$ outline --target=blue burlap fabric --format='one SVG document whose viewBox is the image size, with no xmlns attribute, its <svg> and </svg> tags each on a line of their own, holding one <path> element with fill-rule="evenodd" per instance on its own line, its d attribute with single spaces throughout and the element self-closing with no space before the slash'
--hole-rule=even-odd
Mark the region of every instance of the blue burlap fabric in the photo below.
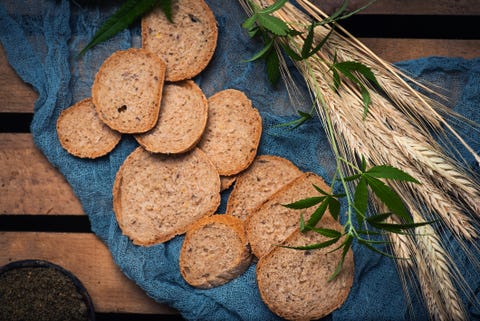
<svg viewBox="0 0 480 321">
<path fill-rule="evenodd" d="M 66 178 L 81 202 L 90 219 L 93 232 L 108 246 L 116 263 L 127 276 L 133 280 L 154 299 L 178 309 L 187 320 L 279 320 L 261 301 L 255 281 L 255 265 L 251 266 L 242 276 L 222 286 L 207 290 L 195 289 L 186 284 L 180 275 L 177 263 L 183 237 L 178 237 L 166 243 L 148 247 L 135 246 L 121 234 L 112 211 L 112 186 L 116 172 L 128 154 L 138 145 L 127 134 L 111 154 L 96 160 L 84 160 L 73 157 L 63 150 L 56 135 L 55 124 L 60 111 L 81 99 L 89 96 L 94 76 L 104 59 L 116 50 L 140 46 L 139 23 L 110 40 L 96 47 L 79 60 L 76 55 L 92 36 L 96 29 L 119 5 L 120 1 L 102 1 L 100 5 L 94 1 L 2 0 L 0 6 L 0 38 L 9 62 L 24 81 L 32 85 L 38 93 L 31 130 L 36 145 Z M 329 181 L 333 172 L 334 162 L 322 129 L 318 121 L 308 123 L 294 131 L 277 128 L 277 124 L 292 120 L 296 109 L 309 109 L 309 101 L 292 104 L 283 85 L 273 87 L 268 84 L 263 64 L 242 62 L 258 50 L 262 44 L 250 40 L 239 24 L 246 17 L 237 1 L 207 0 L 214 12 L 219 26 L 219 38 L 217 50 L 211 64 L 195 81 L 201 86 L 207 97 L 222 89 L 233 88 L 244 91 L 262 113 L 264 130 L 259 153 L 284 156 L 304 170 L 314 171 Z M 409 311 L 394 263 L 390 259 L 373 253 L 355 245 L 355 281 L 348 298 L 343 306 L 324 319 L 329 320 L 405 320 L 409 318 Z M 418 78 L 430 81 L 448 90 L 453 102 L 450 106 L 470 119 L 480 123 L 480 59 L 471 59 L 431 57 L 397 64 Z M 458 257 L 461 268 L 473 290 L 478 292 L 479 282 L 477 273 L 465 257 Z M 478 153 L 480 147 L 477 132 L 470 132 L 467 127 L 462 133 Z M 418 321 L 427 317 L 419 301 L 414 298 L 412 309 Z M 479 311 L 467 303 L 472 319 L 479 318 Z M 308 93 L 299 78 L 298 82 L 306 98 Z M 224 207 L 228 193 L 225 193 L 219 213 Z M 472 159 L 467 157 L 473 169 L 478 170 Z"/>
</svg>

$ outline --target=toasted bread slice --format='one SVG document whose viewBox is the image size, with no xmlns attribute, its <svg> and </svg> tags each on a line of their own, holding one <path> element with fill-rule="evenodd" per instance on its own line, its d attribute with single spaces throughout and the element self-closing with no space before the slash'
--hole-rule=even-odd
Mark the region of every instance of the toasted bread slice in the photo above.
<svg viewBox="0 0 480 321">
<path fill-rule="evenodd" d="M 276 247 L 270 252 L 259 260 L 256 270 L 257 282 L 261 297 L 272 312 L 288 320 L 317 320 L 329 314 L 341 306 L 347 298 L 353 283 L 354 275 L 354 264 L 353 253 L 350 248 L 346 254 L 341 272 L 333 279 L 331 278 L 342 257 L 342 250 L 333 250 L 342 242 L 342 238 L 338 243 L 325 248 L 310 250 L 299 250 L 283 247 Z M 296 228 L 283 244 L 290 247 L 303 246 L 324 242 L 331 239 L 313 231 L 302 233 Z M 342 226 L 329 215 L 325 215 L 317 226 L 336 230 L 341 232 Z"/>
<path fill-rule="evenodd" d="M 157 121 L 159 112 L 165 74 L 165 64 L 159 57 L 143 49 L 132 48 L 127 50 L 117 51 L 104 61 L 96 75 L 92 88 L 92 98 L 100 119 L 113 129 L 123 133 L 143 133 L 153 128 Z"/>
<path fill-rule="evenodd" d="M 247 236 L 253 252 L 258 259 L 265 255 L 275 246 L 283 242 L 299 225 L 301 214 L 306 222 L 315 210 L 315 207 L 300 210 L 287 208 L 283 205 L 291 203 L 310 197 L 319 195 L 313 184 L 326 191 L 330 190 L 321 177 L 313 173 L 305 173 L 286 185 L 275 193 L 264 203 L 259 206 L 250 213 L 245 221 L 245 225 L 247 232 Z"/>
<path fill-rule="evenodd" d="M 237 180 L 227 203 L 226 213 L 245 220 L 249 212 L 265 201 L 278 190 L 299 176 L 304 173 L 287 159 L 281 157 L 270 155 L 261 155 L 256 157 L 250 167 L 238 175 Z"/>
<path fill-rule="evenodd" d="M 111 129 L 100 120 L 90 97 L 78 102 L 66 109 L 62 111 L 57 121 L 56 127 L 59 140 L 63 148 L 72 155 L 82 158 L 95 158 L 106 155 L 117 145 L 121 138 L 121 134 Z"/>
<path fill-rule="evenodd" d="M 226 89 L 215 94 L 208 99 L 208 106 L 209 110 L 208 114 L 207 127 L 198 145 L 207 155 L 212 161 L 221 175 L 228 176 L 235 175 L 247 168 L 255 158 L 260 140 L 262 129 L 262 119 L 257 109 L 253 108 L 251 102 L 243 92 L 233 89 Z"/>
<path fill-rule="evenodd" d="M 251 260 L 251 256 L 242 221 L 230 215 L 219 214 L 202 218 L 189 228 L 186 234 L 180 253 L 179 265 L 181 273 L 186 282 L 193 286 L 201 288 L 212 288 L 226 283 L 242 274 L 249 267 Z"/>
<path fill-rule="evenodd" d="M 208 115 L 208 107 L 207 100 L 201 89 L 192 80 L 187 80 L 181 82 L 173 83 L 169 83 L 164 86 L 159 116 L 157 123 L 154 128 L 143 134 L 139 134 L 135 135 L 135 139 L 148 151 L 157 153 L 174 154 L 186 152 L 194 147 L 200 139 L 205 129 Z"/>
<path fill-rule="evenodd" d="M 149 13 L 142 18 L 142 47 L 156 54 L 166 62 L 167 66 L 166 80 L 173 82 L 192 78 L 200 73 L 209 63 L 215 51 L 218 35 L 218 31 L 214 14 L 208 6 L 203 0 L 180 0 L 172 2 L 172 17 L 173 23 L 168 20 L 165 14 L 160 7 L 155 8 Z"/>
<path fill-rule="evenodd" d="M 185 233 L 189 226 L 202 217 L 212 215 L 216 210 L 220 202 L 220 180 L 218 172 L 202 151 L 196 148 L 187 153 L 175 155 L 152 154 L 141 147 L 137 147 L 125 160 L 116 176 L 113 189 L 113 209 L 122 232 L 130 238 L 134 244 L 147 246 L 168 241 L 177 235 Z"/>
</svg>

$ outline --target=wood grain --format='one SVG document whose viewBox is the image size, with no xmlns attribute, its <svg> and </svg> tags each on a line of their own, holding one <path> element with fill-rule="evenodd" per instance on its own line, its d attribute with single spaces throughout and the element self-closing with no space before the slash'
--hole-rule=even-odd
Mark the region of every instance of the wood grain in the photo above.
<svg viewBox="0 0 480 321">
<path fill-rule="evenodd" d="M 33 112 L 34 103 L 38 96 L 31 86 L 23 82 L 13 69 L 8 63 L 3 47 L 0 44 L 0 103 L 0 112 Z"/>
<path fill-rule="evenodd" d="M 401 39 L 379 38 L 360 38 L 360 40 L 377 55 L 389 62 L 396 62 L 405 60 L 416 59 L 423 57 L 432 56 L 459 57 L 468 59 L 475 58 L 480 56 L 480 40 L 448 40 L 426 39 Z"/>
<path fill-rule="evenodd" d="M 95 236 L 89 233 L 46 233 L 24 232 L 0 232 L 0 266 L 17 260 L 30 259 L 39 259 L 46 260 L 59 265 L 76 275 L 84 285 L 92 298 L 96 312 L 120 312 L 158 314 L 176 314 L 176 311 L 151 299 L 134 283 L 126 277 L 115 264 L 106 246 Z"/>
<path fill-rule="evenodd" d="M 427 15 L 431 14 L 442 15 L 480 15 L 480 6 L 478 0 L 427 0 L 423 1 L 413 0 L 378 0 L 365 10 L 358 14 L 396 14 L 400 15 L 404 14 L 411 15 L 409 14 Z M 339 0 L 313 0 L 312 2 L 324 11 L 328 13 L 334 12 L 344 1 Z M 349 10 L 354 10 L 363 6 L 370 1 L 367 0 L 350 0 Z"/>
<path fill-rule="evenodd" d="M 74 194 L 70 186 L 62 175 L 55 169 L 35 146 L 31 134 L 22 134 L 0 133 L 0 214 L 69 214 L 78 215 L 84 213 L 80 203 Z"/>
</svg>

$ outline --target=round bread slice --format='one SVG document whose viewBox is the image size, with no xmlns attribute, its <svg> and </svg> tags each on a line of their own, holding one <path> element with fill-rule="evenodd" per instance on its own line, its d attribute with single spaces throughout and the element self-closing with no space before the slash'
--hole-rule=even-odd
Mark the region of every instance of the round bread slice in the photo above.
<svg viewBox="0 0 480 321">
<path fill-rule="evenodd" d="M 194 148 L 190 152 L 178 155 L 153 154 L 138 146 L 126 159 L 120 168 L 116 176 L 113 188 L 113 209 L 122 232 L 132 240 L 134 244 L 146 246 L 167 241 L 180 234 L 185 233 L 189 226 L 202 217 L 212 215 L 216 210 L 220 202 L 220 181 L 218 173 L 213 165 L 201 150 Z"/>
<path fill-rule="evenodd" d="M 256 273 L 257 283 L 261 297 L 271 311 L 279 316 L 288 320 L 317 320 L 329 314 L 341 306 L 347 298 L 353 283 L 354 275 L 354 262 L 353 253 L 351 249 L 346 254 L 341 272 L 334 279 L 330 279 L 341 259 L 342 249 L 332 251 L 344 240 L 340 239 L 339 243 L 324 248 L 312 250 L 299 250 L 281 247 L 276 247 L 265 256 L 261 258 L 257 264 Z M 287 239 L 283 245 L 290 246 L 304 246 L 324 242 L 331 239 L 313 231 L 301 233 L 297 228 Z M 329 215 L 325 215 L 318 226 L 341 231 L 343 227 Z"/>
<path fill-rule="evenodd" d="M 166 80 L 173 82 L 192 78 L 200 73 L 209 63 L 214 53 L 217 44 L 218 32 L 215 16 L 204 0 L 179 0 L 172 2 L 172 17 L 173 23 L 168 20 L 165 14 L 160 7 L 156 7 L 142 18 L 142 47 L 160 56 L 167 64 Z"/>
<path fill-rule="evenodd" d="M 104 61 L 96 75 L 92 88 L 92 99 L 101 120 L 105 122 L 108 126 L 122 133 L 141 133 L 150 130 L 157 123 L 165 74 L 165 64 L 158 56 L 140 48 L 132 48 L 127 50 L 117 51 Z"/>
<path fill-rule="evenodd" d="M 193 148 L 201 138 L 206 126 L 208 114 L 208 107 L 207 100 L 201 89 L 192 80 L 187 80 L 181 82 L 173 83 L 169 83 L 164 86 L 159 116 L 157 123 L 154 128 L 143 134 L 139 134 L 135 135 L 135 139 L 146 149 L 151 152 L 170 154 L 183 153 Z"/>
<path fill-rule="evenodd" d="M 284 241 L 299 225 L 301 215 L 303 215 L 304 220 L 307 221 L 316 209 L 316 206 L 301 210 L 288 208 L 283 205 L 291 203 L 307 198 L 318 195 L 318 192 L 313 185 L 314 184 L 325 191 L 331 190 L 324 182 L 322 178 L 313 173 L 305 173 L 286 185 L 275 193 L 264 203 L 251 212 L 246 219 L 245 224 L 247 235 L 253 254 L 258 258 L 260 258 L 268 253 L 273 248 Z"/>
<path fill-rule="evenodd" d="M 121 138 L 121 134 L 111 129 L 102 122 L 98 116 L 91 98 L 87 98 L 82 100 L 62 111 L 56 123 L 56 127 L 59 140 L 62 146 L 68 153 L 81 158 L 95 158 L 106 155 L 117 145 Z"/>
<path fill-rule="evenodd" d="M 233 89 L 226 89 L 215 94 L 208 99 L 208 117 L 206 129 L 198 145 L 207 155 L 212 161 L 221 175 L 228 176 L 235 175 L 247 168 L 255 158 L 260 140 L 262 129 L 262 119 L 257 109 L 253 108 L 251 102 L 243 92 Z"/>
<path fill-rule="evenodd" d="M 237 181 L 228 199 L 226 213 L 245 220 L 248 215 L 248 213 L 265 201 L 278 190 L 293 180 L 304 173 L 291 162 L 285 158 L 271 155 L 261 155 L 256 157 L 250 167 L 238 175 Z"/>
<path fill-rule="evenodd" d="M 180 253 L 179 265 L 181 274 L 187 283 L 195 287 L 206 289 L 222 285 L 239 276 L 247 269 L 251 261 L 251 256 L 242 221 L 230 215 L 219 214 L 203 218 L 190 227 L 186 234 Z"/>
</svg>

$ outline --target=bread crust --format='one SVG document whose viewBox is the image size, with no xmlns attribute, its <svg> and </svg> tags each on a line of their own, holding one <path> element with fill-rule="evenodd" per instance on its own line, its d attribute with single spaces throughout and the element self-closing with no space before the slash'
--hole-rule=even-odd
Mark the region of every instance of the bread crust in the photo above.
<svg viewBox="0 0 480 321">
<path fill-rule="evenodd" d="M 180 253 L 179 265 L 181 274 L 187 283 L 195 287 L 206 289 L 219 286 L 226 283 L 239 276 L 247 269 L 251 261 L 251 256 L 242 221 L 230 215 L 221 214 L 205 217 L 199 220 L 188 229 Z"/>
<path fill-rule="evenodd" d="M 146 149 L 151 152 L 157 153 L 174 154 L 183 153 L 192 149 L 198 142 L 201 138 L 206 126 L 208 114 L 208 106 L 207 99 L 200 88 L 191 79 L 179 82 L 165 84 L 163 91 L 158 120 L 155 126 L 146 133 L 134 135 L 135 139 Z"/>
<path fill-rule="evenodd" d="M 147 246 L 168 241 L 177 235 L 185 233 L 189 227 L 202 217 L 212 215 L 220 205 L 220 179 L 217 171 L 202 151 L 196 148 L 187 153 L 175 156 L 168 155 L 153 154 L 138 146 L 126 159 L 117 173 L 113 188 L 113 209 L 122 233 L 130 238 L 137 245 Z"/>
<path fill-rule="evenodd" d="M 236 175 L 247 168 L 254 161 L 260 141 L 262 130 L 262 119 L 257 109 L 253 107 L 251 102 L 243 92 L 233 89 L 227 89 L 219 92 L 208 98 L 208 115 L 207 126 L 203 135 L 197 146 L 202 149 L 212 161 L 221 175 L 226 176 Z"/>
<path fill-rule="evenodd" d="M 172 23 L 167 19 L 163 11 L 159 7 L 155 8 L 148 14 L 143 17 L 141 22 L 142 30 L 142 47 L 156 54 L 167 63 L 166 80 L 174 82 L 192 78 L 204 70 L 212 58 L 217 45 L 218 31 L 216 20 L 214 15 L 210 8 L 204 0 L 180 0 L 172 2 Z"/>
<path fill-rule="evenodd" d="M 86 98 L 71 106 L 61 112 L 56 124 L 57 134 L 61 145 L 68 153 L 81 158 L 97 158 L 105 155 L 115 148 L 121 138 L 121 134 L 111 129 L 102 122 L 99 118 L 91 98 Z"/>
<path fill-rule="evenodd" d="M 116 51 L 103 62 L 96 75 L 92 87 L 92 98 L 100 119 L 111 128 L 120 132 L 132 134 L 145 132 L 151 129 L 157 122 L 162 94 L 166 68 L 165 64 L 158 56 L 141 48 L 132 48 L 125 50 Z"/>
<path fill-rule="evenodd" d="M 239 174 L 237 180 L 228 200 L 227 204 L 226 213 L 237 217 L 243 220 L 245 220 L 250 212 L 264 202 L 277 191 L 299 176 L 304 173 L 290 161 L 282 157 L 271 155 L 258 155 L 249 168 Z"/>
<path fill-rule="evenodd" d="M 325 248 L 305 251 L 280 247 L 276 247 L 258 261 L 256 272 L 257 282 L 261 297 L 270 310 L 279 316 L 288 320 L 314 320 L 319 319 L 329 314 L 341 306 L 347 298 L 353 283 L 354 275 L 354 263 L 353 252 L 350 248 L 344 260 L 342 270 L 335 279 L 330 280 L 342 255 L 342 250 L 331 251 L 339 244 L 335 244 Z M 313 231 L 302 233 L 297 228 L 285 241 L 282 245 L 291 246 L 302 246 L 326 241 L 327 238 Z M 317 226 L 342 231 L 342 226 L 329 215 L 325 215 Z"/>
</svg>

